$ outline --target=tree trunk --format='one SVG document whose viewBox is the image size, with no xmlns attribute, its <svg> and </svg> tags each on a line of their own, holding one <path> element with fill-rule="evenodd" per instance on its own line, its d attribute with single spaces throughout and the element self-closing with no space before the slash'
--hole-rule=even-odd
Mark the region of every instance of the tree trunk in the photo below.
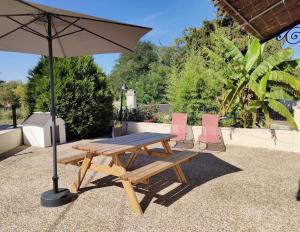
<svg viewBox="0 0 300 232">
<path fill-rule="evenodd" d="M 252 115 L 252 128 L 256 128 L 257 114 L 257 112 L 253 112 Z"/>
</svg>

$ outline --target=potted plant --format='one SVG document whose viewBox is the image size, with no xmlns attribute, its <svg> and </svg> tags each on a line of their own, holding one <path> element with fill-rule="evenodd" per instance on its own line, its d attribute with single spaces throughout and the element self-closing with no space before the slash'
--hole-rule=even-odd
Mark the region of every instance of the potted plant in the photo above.
<svg viewBox="0 0 300 232">
<path fill-rule="evenodd" d="M 112 136 L 113 138 L 116 137 L 122 136 L 123 126 L 123 125 L 121 121 L 114 121 L 112 129 Z"/>
</svg>

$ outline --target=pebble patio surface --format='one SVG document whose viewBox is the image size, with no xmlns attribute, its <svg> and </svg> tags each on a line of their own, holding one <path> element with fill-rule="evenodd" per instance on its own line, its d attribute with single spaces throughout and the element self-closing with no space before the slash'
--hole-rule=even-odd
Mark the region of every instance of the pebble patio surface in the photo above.
<svg viewBox="0 0 300 232">
<path fill-rule="evenodd" d="M 300 202 L 295 199 L 299 187 L 300 169 L 300 154 L 261 149 L 232 146 L 228 147 L 226 152 L 218 153 L 201 153 L 189 163 L 181 165 L 189 181 L 189 185 L 181 185 L 175 181 L 175 174 L 170 170 L 151 178 L 149 185 L 140 184 L 136 188 L 138 198 L 144 211 L 144 216 L 135 215 L 130 208 L 121 184 L 117 179 L 111 176 L 104 176 L 89 171 L 83 183 L 81 192 L 74 201 L 64 206 L 53 208 L 45 208 L 40 205 L 40 196 L 42 192 L 51 188 L 51 148 L 21 147 L 0 156 L 0 231 L 6 232 L 11 231 L 107 231 L 173 231 L 273 231 L 300 231 Z M 59 164 L 60 187 L 70 187 L 73 178 L 78 168 L 74 166 Z M 71 148 L 73 143 L 58 146 L 59 157 L 65 157 L 81 153 Z M 142 156 L 135 163 L 133 168 L 138 167 L 154 160 L 153 158 Z M 97 158 L 97 162 L 108 163 L 110 158 Z"/>
</svg>

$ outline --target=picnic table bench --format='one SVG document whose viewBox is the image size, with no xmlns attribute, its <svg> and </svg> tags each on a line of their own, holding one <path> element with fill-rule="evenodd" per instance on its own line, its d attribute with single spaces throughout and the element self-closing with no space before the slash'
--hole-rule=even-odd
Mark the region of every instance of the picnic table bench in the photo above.
<svg viewBox="0 0 300 232">
<path fill-rule="evenodd" d="M 110 139 L 99 140 L 99 141 L 83 143 L 72 147 L 72 148 L 87 152 L 86 153 L 58 160 L 59 163 L 75 165 L 80 167 L 78 173 L 74 179 L 72 186 L 73 191 L 77 192 L 86 174 L 87 170 L 92 170 L 96 172 L 119 177 L 122 183 L 130 204 L 134 212 L 141 214 L 143 213 L 133 188 L 132 184 L 143 183 L 147 183 L 149 178 L 168 169 L 172 168 L 174 171 L 179 182 L 184 183 L 188 182 L 180 166 L 181 163 L 191 159 L 197 154 L 196 152 L 184 151 L 174 154 L 169 144 L 170 139 L 174 137 L 174 136 L 170 134 L 152 133 L 146 132 L 144 133 L 138 133 Z M 139 154 L 146 154 L 161 157 L 161 159 L 132 171 L 127 171 Z M 97 156 L 111 156 L 112 160 L 108 166 L 92 163 L 92 159 Z M 148 146 L 156 143 L 161 143 L 163 147 L 163 150 L 149 149 Z M 123 163 L 120 158 L 123 154 L 131 152 L 131 154 L 127 164 Z"/>
</svg>

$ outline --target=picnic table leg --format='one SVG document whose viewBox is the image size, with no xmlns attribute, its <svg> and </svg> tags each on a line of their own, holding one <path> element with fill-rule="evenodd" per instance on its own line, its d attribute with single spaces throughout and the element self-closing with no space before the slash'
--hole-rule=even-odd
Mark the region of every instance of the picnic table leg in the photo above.
<svg viewBox="0 0 300 232">
<path fill-rule="evenodd" d="M 129 202 L 134 212 L 139 214 L 143 214 L 143 212 L 141 208 L 135 193 L 131 183 L 128 181 L 122 180 L 122 183 L 125 191 L 128 197 Z"/>
<path fill-rule="evenodd" d="M 187 183 L 187 181 L 185 176 L 179 164 L 178 164 L 174 166 L 173 169 L 176 175 L 179 182 L 182 183 Z M 167 153 L 172 154 L 173 154 L 173 152 L 170 146 L 168 141 L 163 141 L 162 143 L 164 148 Z"/>
<path fill-rule="evenodd" d="M 114 165 L 114 161 L 113 156 L 108 166 L 111 167 Z"/>
<path fill-rule="evenodd" d="M 124 163 L 121 161 L 120 156 L 120 155 L 124 155 L 122 154 L 116 154 L 118 155 L 114 155 L 113 158 L 112 156 L 114 164 L 117 166 L 125 167 Z"/>
<path fill-rule="evenodd" d="M 137 155 L 134 151 L 130 156 L 130 157 L 126 165 L 126 170 L 130 169 L 130 168 L 135 160 L 136 160 L 137 156 Z"/>
<path fill-rule="evenodd" d="M 162 141 L 162 144 L 164 148 L 166 153 L 173 154 L 173 152 L 170 146 L 168 141 Z"/>
<path fill-rule="evenodd" d="M 151 152 L 150 151 L 147 147 L 148 146 L 143 146 L 144 149 L 149 156 L 151 156 Z"/>
<path fill-rule="evenodd" d="M 77 193 L 83 180 L 85 176 L 87 171 L 89 168 L 91 164 L 92 158 L 89 154 L 87 154 L 82 163 L 78 172 L 77 176 L 76 176 L 72 185 L 72 190 Z"/>
<path fill-rule="evenodd" d="M 174 170 L 178 180 L 180 183 L 185 183 L 186 185 L 187 181 L 187 180 L 179 164 L 178 164 L 174 166 L 173 169 Z"/>
</svg>

